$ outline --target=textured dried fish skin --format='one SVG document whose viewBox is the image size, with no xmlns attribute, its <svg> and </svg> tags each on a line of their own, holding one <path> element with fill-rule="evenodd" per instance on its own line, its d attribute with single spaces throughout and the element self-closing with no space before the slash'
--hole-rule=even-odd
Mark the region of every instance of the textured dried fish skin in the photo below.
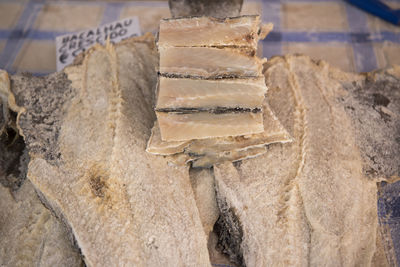
<svg viewBox="0 0 400 267">
<path fill-rule="evenodd" d="M 68 74 L 60 73 L 53 75 L 64 82 L 56 84 L 61 87 L 53 88 L 55 83 L 45 84 L 49 77 L 39 79 L 42 85 L 35 87 L 27 86 L 28 78 L 14 77 L 14 92 L 20 105 L 26 107 L 26 112 L 21 113 L 19 125 L 25 135 L 30 153 L 35 148 L 29 167 L 28 177 L 44 197 L 49 207 L 63 215 L 71 227 L 88 266 L 113 266 L 117 265 L 158 266 L 162 263 L 173 266 L 182 266 L 189 263 L 195 266 L 210 266 L 206 240 L 189 179 L 187 167 L 171 167 L 165 159 L 145 152 L 146 142 L 155 117 L 148 104 L 152 96 L 144 90 L 153 90 L 156 76 L 155 65 L 132 64 L 132 58 L 141 57 L 149 59 L 149 63 L 157 61 L 150 58 L 156 56 L 151 46 L 141 42 L 141 49 L 134 44 L 137 39 L 130 39 L 131 44 L 124 43 L 105 47 L 97 46 L 87 52 L 81 65 L 70 67 L 65 70 Z M 49 127 L 46 123 L 56 121 L 58 131 L 50 131 L 52 141 L 48 149 L 44 151 L 42 141 L 46 131 L 35 131 L 31 128 Z M 29 96 L 36 87 L 42 91 L 51 90 L 53 94 L 42 92 L 49 98 L 41 98 L 36 102 L 28 97 L 22 99 L 21 92 Z M 35 112 L 40 109 L 45 112 L 46 120 L 38 120 Z M 70 101 L 66 101 L 63 91 L 70 90 L 74 92 Z M 146 77 L 146 72 L 153 73 L 138 84 L 132 77 Z M 59 105 L 49 107 L 49 103 Z"/>
<path fill-rule="evenodd" d="M 234 210 L 241 227 L 242 235 L 239 239 L 240 247 L 246 266 L 263 266 L 267 265 L 286 266 L 324 266 L 328 265 L 357 266 L 369 266 L 375 251 L 375 242 L 377 225 L 376 202 L 376 184 L 362 175 L 362 159 L 355 143 L 355 134 L 350 118 L 346 115 L 342 106 L 338 104 L 335 98 L 337 83 L 331 79 L 329 69 L 316 64 L 308 58 L 300 57 L 273 58 L 268 65 L 266 76 L 269 89 L 267 97 L 275 113 L 294 138 L 294 142 L 285 146 L 271 145 L 267 153 L 259 157 L 244 161 L 240 165 L 234 166 L 229 162 L 214 166 L 217 196 L 230 209 Z"/>
<path fill-rule="evenodd" d="M 160 90 L 158 96 L 156 108 L 200 108 L 231 107 L 250 108 L 261 107 L 267 88 L 263 77 L 256 79 L 238 79 L 204 80 L 182 79 L 160 77 L 159 82 Z"/>
<path fill-rule="evenodd" d="M 71 234 L 62 222 L 58 221 L 41 202 L 36 193 L 30 181 L 25 181 L 23 185 L 16 191 L 12 193 L 0 184 L 0 253 L 0 266 L 64 266 L 79 267 L 84 266 L 84 264 L 78 248 L 74 246 Z"/>
<path fill-rule="evenodd" d="M 168 2 L 171 14 L 173 18 L 179 17 L 196 16 L 205 15 L 220 18 L 230 17 L 239 15 L 243 4 L 243 0 L 232 0 L 225 2 L 211 0 L 199 1 L 173 0 Z"/>
<path fill-rule="evenodd" d="M 161 112 L 156 112 L 157 117 L 160 128 L 162 140 L 169 141 L 183 141 L 195 139 L 201 139 L 214 137 L 242 135 L 261 133 L 264 129 L 262 112 L 244 112 L 232 113 L 214 114 L 207 112 L 203 112 L 188 114 L 180 114 Z"/>
<path fill-rule="evenodd" d="M 10 84 L 8 73 L 6 71 L 0 70 L 0 136 L 2 135 L 10 119 L 9 120 L 10 115 L 9 114 L 8 103 L 8 99 Z"/>
<path fill-rule="evenodd" d="M 240 49 L 226 48 L 194 47 L 169 47 L 167 48 L 159 47 L 160 59 L 160 67 L 159 72 L 164 75 L 171 77 L 177 76 L 190 77 L 215 78 L 228 77 L 260 77 L 262 74 L 262 66 L 263 60 L 261 60 L 256 56 L 243 53 Z"/>
<path fill-rule="evenodd" d="M 158 44 L 159 47 L 172 46 L 182 47 L 199 46 L 244 46 L 251 47 L 255 50 L 259 39 L 258 36 L 261 21 L 259 15 L 251 15 L 247 16 L 243 16 L 223 19 L 219 19 L 208 17 L 196 17 L 188 18 L 166 19 L 160 21 L 160 26 Z"/>
</svg>

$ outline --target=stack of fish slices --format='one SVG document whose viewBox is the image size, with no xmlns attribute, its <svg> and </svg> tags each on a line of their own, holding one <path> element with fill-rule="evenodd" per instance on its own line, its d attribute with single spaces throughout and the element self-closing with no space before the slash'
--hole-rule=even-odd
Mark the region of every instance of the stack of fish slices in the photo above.
<svg viewBox="0 0 400 267">
<path fill-rule="evenodd" d="M 255 56 L 259 39 L 265 36 L 272 27 L 262 27 L 259 15 L 221 19 L 202 17 L 170 19 L 160 21 L 158 48 L 160 57 L 159 78 L 156 108 L 157 119 L 149 141 L 147 151 L 155 154 L 174 155 L 170 158 L 180 163 L 192 161 L 194 167 L 207 167 L 215 163 L 226 160 L 233 161 L 261 154 L 266 151 L 265 145 L 274 142 L 289 142 L 291 138 L 270 110 L 264 98 L 267 89 L 262 71 L 264 61 Z"/>
</svg>

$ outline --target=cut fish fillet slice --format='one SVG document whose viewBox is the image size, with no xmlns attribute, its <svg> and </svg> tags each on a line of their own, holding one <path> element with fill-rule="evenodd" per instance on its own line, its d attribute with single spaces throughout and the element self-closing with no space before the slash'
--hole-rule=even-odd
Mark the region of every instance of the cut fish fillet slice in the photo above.
<svg viewBox="0 0 400 267">
<path fill-rule="evenodd" d="M 168 48 L 159 48 L 160 58 L 160 73 L 170 77 L 173 76 L 214 78 L 227 77 L 258 77 L 262 75 L 262 65 L 263 61 L 253 55 L 249 55 L 243 52 L 239 49 L 225 48 L 195 47 L 168 47 Z"/>
<path fill-rule="evenodd" d="M 147 152 L 158 155 L 171 155 L 179 153 L 184 151 L 184 148 L 191 142 L 189 141 L 162 141 L 161 136 L 160 127 L 159 129 L 158 121 L 155 121 L 153 128 L 152 127 L 151 135 L 148 142 L 146 150 Z"/>
<path fill-rule="evenodd" d="M 266 102 L 263 107 L 263 118 L 264 132 L 245 136 L 234 136 L 222 138 L 215 138 L 196 140 L 191 143 L 185 148 L 185 152 L 189 154 L 206 155 L 210 155 L 226 151 L 242 150 L 246 150 L 251 147 L 259 147 L 273 143 L 287 143 L 292 141 L 292 138 L 273 113 Z"/>
<path fill-rule="evenodd" d="M 233 136 L 260 133 L 264 131 L 262 111 L 256 113 L 250 112 L 230 113 L 216 114 L 205 112 L 186 114 L 181 114 L 160 112 L 156 112 L 161 132 L 161 138 L 165 141 L 182 141 L 215 137 Z"/>
<path fill-rule="evenodd" d="M 235 150 L 245 150 L 251 147 L 258 147 L 274 143 L 284 143 L 291 142 L 292 138 L 273 113 L 265 100 L 263 108 L 264 126 L 264 132 L 247 136 L 223 137 L 193 140 L 192 142 L 186 141 L 162 141 L 159 127 L 157 121 L 152 130 L 152 134 L 148 142 L 147 151 L 154 154 L 169 155 L 185 152 L 193 156 L 194 155 L 202 156 L 206 155 Z"/>
<path fill-rule="evenodd" d="M 264 78 L 264 76 L 256 79 L 240 79 L 204 80 L 182 79 L 159 77 L 159 91 L 157 103 L 157 108 L 201 108 L 226 107 L 231 107 L 250 108 L 261 107 L 264 99 L 264 95 L 267 89 Z"/>
<path fill-rule="evenodd" d="M 168 46 L 249 46 L 255 49 L 259 38 L 258 34 L 260 27 L 260 17 L 257 15 L 247 15 L 249 16 L 244 16 L 222 19 L 218 19 L 210 17 L 195 17 L 189 18 L 167 19 L 161 20 L 160 24 L 158 44 L 159 47 Z"/>
</svg>

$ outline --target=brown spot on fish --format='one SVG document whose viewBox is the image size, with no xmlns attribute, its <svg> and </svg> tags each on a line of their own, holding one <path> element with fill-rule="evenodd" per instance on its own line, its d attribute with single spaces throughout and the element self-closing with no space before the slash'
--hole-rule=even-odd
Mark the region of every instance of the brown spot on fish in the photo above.
<svg viewBox="0 0 400 267">
<path fill-rule="evenodd" d="M 89 182 L 92 192 L 95 196 L 100 198 L 104 198 L 105 194 L 105 189 L 106 191 L 107 186 L 104 180 L 104 178 L 98 175 L 90 177 Z"/>
</svg>

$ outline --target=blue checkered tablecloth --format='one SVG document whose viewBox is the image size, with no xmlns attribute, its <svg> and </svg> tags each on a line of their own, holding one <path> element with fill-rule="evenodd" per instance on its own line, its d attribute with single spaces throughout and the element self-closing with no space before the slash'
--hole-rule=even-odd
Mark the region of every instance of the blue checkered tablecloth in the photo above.
<svg viewBox="0 0 400 267">
<path fill-rule="evenodd" d="M 395 64 L 400 64 L 400 27 L 392 25 L 370 15 L 340 0 L 269 0 L 267 1 L 245 1 L 242 13 L 252 14 L 259 13 L 265 22 L 272 22 L 275 26 L 274 30 L 262 43 L 263 47 L 262 54 L 267 57 L 290 53 L 300 53 L 307 54 L 316 59 L 323 59 L 338 67 L 347 71 L 365 72 Z M 167 1 L 95 2 L 27 0 L 26 1 L 0 0 L 0 67 L 12 73 L 28 71 L 39 75 L 54 72 L 56 64 L 54 38 L 65 33 L 87 29 L 122 18 L 130 16 L 138 16 L 142 27 L 142 31 L 156 31 L 159 19 L 170 16 Z M 387 3 L 396 8 L 400 8 L 400 1 L 391 0 Z"/>
<path fill-rule="evenodd" d="M 264 22 L 272 22 L 275 28 L 260 45 L 263 56 L 268 57 L 290 53 L 304 53 L 316 59 L 323 59 L 343 70 L 357 72 L 366 72 L 396 64 L 400 65 L 400 27 L 392 25 L 365 13 L 341 0 L 280 0 L 246 1 L 241 14 L 260 14 Z M 0 69 L 6 69 L 9 73 L 30 72 L 36 75 L 42 75 L 56 71 L 56 51 L 54 39 L 59 35 L 91 28 L 123 18 L 134 16 L 139 16 L 142 32 L 156 32 L 159 19 L 170 16 L 167 1 L 92 2 L 31 0 L 16 1 L 12 0 L 0 0 Z M 400 183 L 381 185 L 378 207 L 381 226 L 393 241 L 397 262 L 400 262 Z M 400 8 L 400 0 L 391 0 L 386 3 L 395 8 Z M 220 267 L 227 266 L 223 264 L 214 264 Z"/>
</svg>

